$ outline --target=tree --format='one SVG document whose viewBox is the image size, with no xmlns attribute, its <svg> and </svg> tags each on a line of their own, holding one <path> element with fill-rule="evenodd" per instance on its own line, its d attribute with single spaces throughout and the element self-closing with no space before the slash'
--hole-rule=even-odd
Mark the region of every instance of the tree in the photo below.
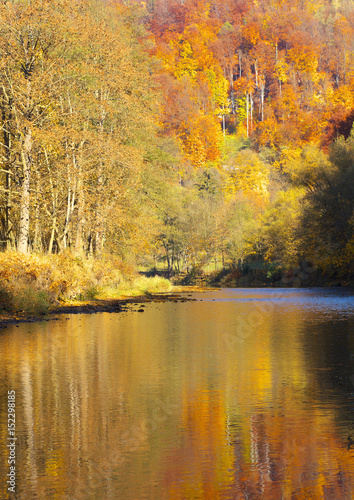
<svg viewBox="0 0 354 500">
<path fill-rule="evenodd" d="M 60 88 L 60 83 L 62 76 L 62 59 L 67 47 L 65 41 L 59 48 L 59 42 L 63 37 L 66 24 L 66 19 L 62 12 L 70 5 L 66 2 L 40 0 L 36 3 L 6 2 L 0 5 L 1 54 L 0 71 L 2 84 L 1 95 L 3 142 L 5 153 L 6 173 L 17 185 L 20 190 L 20 208 L 17 239 L 19 251 L 26 253 L 28 249 L 30 222 L 30 191 L 34 157 L 36 153 L 36 133 L 47 120 L 51 120 L 55 110 L 53 106 L 56 91 Z M 12 196 L 11 187 L 14 183 L 8 180 L 6 185 L 7 209 L 5 234 L 9 235 L 11 222 L 9 200 Z"/>
<path fill-rule="evenodd" d="M 2 215 L 4 239 L 13 244 L 22 252 L 27 252 L 30 247 L 51 251 L 62 251 L 69 247 L 81 251 L 101 253 L 108 238 L 117 239 L 117 235 L 129 232 L 137 219 L 138 203 L 135 212 L 127 209 L 141 192 L 141 171 L 150 165 L 145 159 L 145 153 L 157 131 L 156 118 L 158 99 L 144 46 L 144 34 L 128 7 L 91 2 L 74 4 L 61 0 L 41 2 L 7 2 L 0 5 L 1 50 L 0 71 L 2 79 L 0 98 L 2 125 L 3 193 L 4 207 Z M 107 216 L 115 211 L 121 215 L 113 219 Z"/>
</svg>

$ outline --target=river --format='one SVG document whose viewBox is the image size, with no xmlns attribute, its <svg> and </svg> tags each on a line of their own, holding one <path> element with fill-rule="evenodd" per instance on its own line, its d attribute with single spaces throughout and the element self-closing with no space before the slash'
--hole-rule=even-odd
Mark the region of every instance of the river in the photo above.
<svg viewBox="0 0 354 500">
<path fill-rule="evenodd" d="M 0 497 L 22 499 L 116 499 L 129 500 L 152 499 L 354 499 L 354 290 L 340 288 L 318 289 L 226 289 L 193 295 L 198 301 L 150 303 L 140 313 L 138 304 L 125 313 L 64 315 L 55 320 L 9 326 L 0 331 L 1 391 L 0 422 Z M 10 478 L 15 482 L 15 496 L 8 491 Z M 14 409 L 15 419 L 8 419 L 8 407 Z M 11 421 L 15 420 L 15 433 L 10 435 Z"/>
</svg>

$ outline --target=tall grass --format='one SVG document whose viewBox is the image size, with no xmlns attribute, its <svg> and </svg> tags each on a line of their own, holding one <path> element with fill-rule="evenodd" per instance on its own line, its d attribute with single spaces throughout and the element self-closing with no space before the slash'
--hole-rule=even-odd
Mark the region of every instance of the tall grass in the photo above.
<svg viewBox="0 0 354 500">
<path fill-rule="evenodd" d="M 11 312 L 22 312 L 28 314 L 45 314 L 50 307 L 59 301 L 71 299 L 92 300 L 96 298 L 116 297 L 120 295 L 135 295 L 168 291 L 172 288 L 171 283 L 163 278 L 156 277 L 152 278 L 138 277 L 133 269 L 119 258 L 109 257 L 98 260 L 76 257 L 70 254 L 48 256 L 44 255 L 26 255 L 15 252 L 0 253 L 0 310 Z"/>
</svg>

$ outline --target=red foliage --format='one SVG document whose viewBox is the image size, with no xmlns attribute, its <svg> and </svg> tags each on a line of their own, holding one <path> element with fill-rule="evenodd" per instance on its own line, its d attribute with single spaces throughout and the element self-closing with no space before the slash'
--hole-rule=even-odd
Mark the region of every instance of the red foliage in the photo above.
<svg viewBox="0 0 354 500">
<path fill-rule="evenodd" d="M 344 136 L 345 139 L 349 137 L 354 121 L 354 109 L 347 111 L 342 108 L 335 110 L 332 116 L 328 121 L 321 144 L 322 149 L 327 150 L 330 144 L 334 141 L 340 136 Z"/>
</svg>

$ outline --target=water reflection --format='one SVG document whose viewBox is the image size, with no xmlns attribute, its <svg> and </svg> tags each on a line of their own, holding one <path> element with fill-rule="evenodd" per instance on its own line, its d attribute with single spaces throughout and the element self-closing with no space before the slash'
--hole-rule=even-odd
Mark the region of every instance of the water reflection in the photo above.
<svg viewBox="0 0 354 500">
<path fill-rule="evenodd" d="M 201 295 L 199 302 L 150 304 L 143 313 L 78 315 L 52 322 L 11 327 L 0 332 L 1 382 L 1 400 L 6 402 L 8 390 L 16 389 L 17 475 L 17 498 L 208 499 L 353 498 L 353 446 L 348 449 L 348 436 L 354 437 L 354 388 L 350 379 L 354 371 L 354 294 L 349 290 L 226 290 Z M 6 442 L 7 424 L 5 405 L 0 406 L 0 478 L 8 474 Z M 4 480 L 1 485 L 0 498 L 8 498 Z"/>
</svg>

